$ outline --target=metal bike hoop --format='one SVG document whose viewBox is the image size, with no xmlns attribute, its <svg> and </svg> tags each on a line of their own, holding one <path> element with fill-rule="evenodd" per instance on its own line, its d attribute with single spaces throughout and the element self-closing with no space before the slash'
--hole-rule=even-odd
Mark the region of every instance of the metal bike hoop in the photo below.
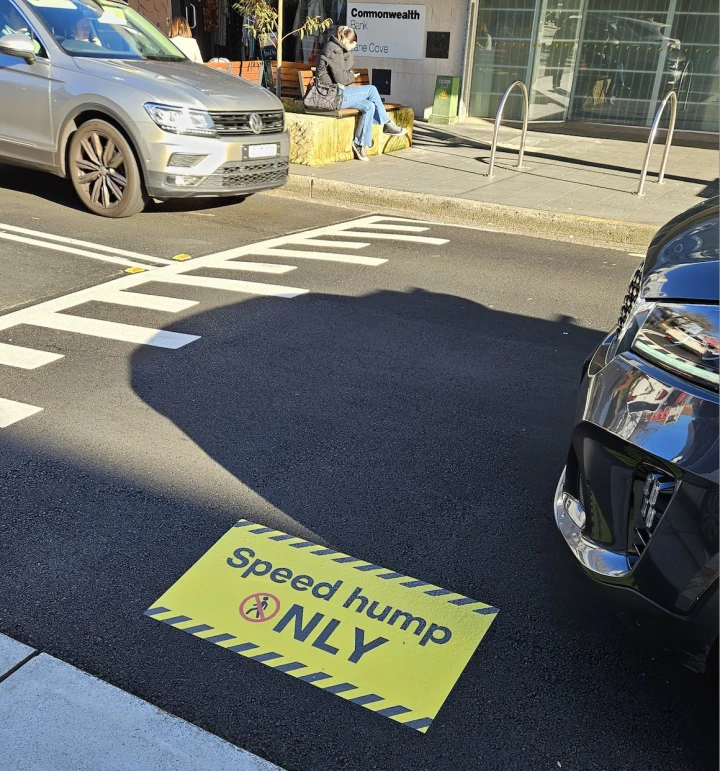
<svg viewBox="0 0 720 771">
<path fill-rule="evenodd" d="M 671 111 L 664 151 L 660 169 L 657 181 L 658 184 L 664 184 L 664 178 L 670 147 L 672 142 L 677 114 L 678 102 L 676 91 L 670 91 L 664 98 L 657 110 L 650 132 L 638 188 L 635 194 L 640 197 L 644 196 L 644 190 L 652 148 L 658 132 L 660 122 L 666 106 L 669 101 L 671 102 Z"/>
<path fill-rule="evenodd" d="M 497 149 L 498 136 L 504 108 L 510 94 L 515 87 L 520 87 L 523 97 L 523 112 L 522 131 L 518 162 L 516 168 L 521 169 L 524 155 L 528 127 L 529 109 L 529 100 L 527 86 L 519 80 L 512 83 L 505 91 L 500 102 L 495 121 L 489 166 L 488 177 L 492 177 L 494 173 L 494 168 Z"/>
</svg>

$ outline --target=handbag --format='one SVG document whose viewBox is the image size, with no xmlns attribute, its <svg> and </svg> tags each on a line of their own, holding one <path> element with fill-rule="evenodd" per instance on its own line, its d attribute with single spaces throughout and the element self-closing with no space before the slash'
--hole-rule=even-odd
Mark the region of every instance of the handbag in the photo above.
<svg viewBox="0 0 720 771">
<path fill-rule="evenodd" d="M 332 112 L 341 108 L 343 98 L 341 90 L 337 84 L 323 84 L 319 82 L 317 77 L 315 77 L 308 88 L 303 100 L 303 104 L 307 109 Z"/>
</svg>

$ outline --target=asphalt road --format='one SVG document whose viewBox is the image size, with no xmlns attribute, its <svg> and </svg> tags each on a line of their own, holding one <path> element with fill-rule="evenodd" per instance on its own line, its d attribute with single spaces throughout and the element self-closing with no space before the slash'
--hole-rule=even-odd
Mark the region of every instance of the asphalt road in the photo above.
<svg viewBox="0 0 720 771">
<path fill-rule="evenodd" d="M 718 740 L 716 694 L 702 681 L 633 636 L 597 598 L 574 564 L 552 521 L 552 496 L 564 462 L 581 363 L 614 320 L 636 260 L 624 253 L 432 224 L 419 235 L 448 240 L 443 244 L 382 239 L 398 229 L 372 230 L 365 247 L 343 253 L 388 260 L 376 266 L 267 253 L 246 259 L 296 268 L 287 274 L 243 273 L 204 265 L 192 275 L 290 286 L 310 291 L 293 297 L 260 296 L 189 285 L 145 284 L 137 292 L 198 301 L 193 307 L 173 313 L 93 301 L 68 309 L 68 315 L 199 335 L 201 339 L 174 350 L 79 334 L 33 323 L 1 329 L 7 315 L 124 275 L 125 264 L 103 261 L 97 255 L 144 263 L 186 252 L 194 258 L 372 214 L 260 196 L 237 205 L 157 207 L 129 221 L 108 222 L 78 211 L 64 183 L 41 175 L 3 170 L 0 204 L 0 224 L 0 342 L 64 356 L 34 370 L 0 365 L 0 397 L 43 409 L 0 430 L 0 631 L 82 668 L 291 771 L 456 769 L 699 770 L 714 768 Z M 500 613 L 426 735 L 143 616 L 143 612 L 241 516 L 498 606 Z M 344 250 L 298 243 L 290 248 L 316 255 Z M 58 251 L 53 243 L 95 255 Z M 85 247 L 48 237 L 86 240 Z"/>
</svg>

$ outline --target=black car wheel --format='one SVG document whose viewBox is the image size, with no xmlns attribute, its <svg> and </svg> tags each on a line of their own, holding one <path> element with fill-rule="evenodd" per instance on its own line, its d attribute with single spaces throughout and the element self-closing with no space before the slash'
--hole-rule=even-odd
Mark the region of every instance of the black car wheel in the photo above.
<svg viewBox="0 0 720 771">
<path fill-rule="evenodd" d="M 111 124 L 101 120 L 91 120 L 81 125 L 72 137 L 69 149 L 69 171 L 75 191 L 85 206 L 92 212 L 101 216 L 116 218 L 133 216 L 143 210 L 147 199 L 144 193 L 139 169 L 133 150 L 121 132 Z"/>
</svg>

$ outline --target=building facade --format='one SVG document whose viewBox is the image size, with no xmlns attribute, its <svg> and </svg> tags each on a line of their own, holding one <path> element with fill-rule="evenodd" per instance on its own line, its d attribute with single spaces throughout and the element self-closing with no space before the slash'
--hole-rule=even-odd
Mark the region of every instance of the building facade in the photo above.
<svg viewBox="0 0 720 771">
<path fill-rule="evenodd" d="M 438 74 L 462 77 L 459 120 L 494 119 L 502 92 L 516 79 L 525 82 L 530 93 L 530 121 L 541 123 L 564 122 L 648 127 L 665 93 L 674 89 L 679 101 L 677 129 L 701 132 L 719 132 L 719 0 L 427 0 L 420 2 L 325 0 L 268 0 L 275 8 L 282 1 L 285 34 L 301 26 L 309 16 L 333 19 L 329 33 L 302 37 L 290 34 L 283 43 L 283 60 L 315 64 L 326 39 L 339 24 L 353 26 L 358 32 L 357 66 L 370 69 L 372 80 L 386 100 L 410 105 L 419 117 L 430 116 Z M 165 31 L 171 15 L 184 15 L 190 22 L 206 59 L 215 56 L 246 60 L 259 58 L 259 47 L 229 0 L 129 0 Z M 518 120 L 522 107 L 518 94 L 507 103 L 506 117 Z"/>
<path fill-rule="evenodd" d="M 437 75 L 460 75 L 463 81 L 460 120 L 494 119 L 502 93 L 514 80 L 522 80 L 530 90 L 530 119 L 535 122 L 575 122 L 632 126 L 649 126 L 659 103 L 668 91 L 675 90 L 679 101 L 677 129 L 717 133 L 719 120 L 719 14 L 717 0 L 428 0 L 424 3 L 401 3 L 379 0 L 369 3 L 354 3 L 343 0 L 284 0 L 286 29 L 298 26 L 307 15 L 320 15 L 357 28 L 360 45 L 356 53 L 358 65 L 368 67 L 382 94 L 390 101 L 410 104 L 421 117 L 430 114 Z M 288 59 L 314 62 L 323 44 L 322 38 L 286 42 L 283 55 Z M 520 97 L 508 102 L 507 117 L 520 118 Z M 421 13 L 421 22 L 401 16 Z"/>
<path fill-rule="evenodd" d="M 720 14 L 715 0 L 479 0 L 471 4 L 469 65 L 465 82 L 465 103 L 469 117 L 493 117 L 503 91 L 513 80 L 523 80 L 530 89 L 530 120 L 535 121 L 567 121 L 636 126 L 649 126 L 660 102 L 670 89 L 677 93 L 679 104 L 677 129 L 717 133 L 719 80 L 718 35 Z"/>
</svg>

